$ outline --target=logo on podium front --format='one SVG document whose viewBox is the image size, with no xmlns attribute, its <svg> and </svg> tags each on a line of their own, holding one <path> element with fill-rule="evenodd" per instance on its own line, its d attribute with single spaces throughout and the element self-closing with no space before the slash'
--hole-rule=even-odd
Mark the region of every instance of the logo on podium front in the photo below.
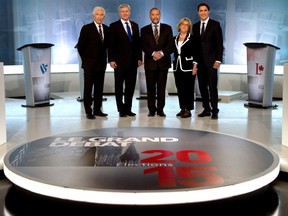
<svg viewBox="0 0 288 216">
<path fill-rule="evenodd" d="M 40 65 L 40 69 L 42 73 L 43 74 L 48 71 L 48 64 L 41 63 L 43 64 Z"/>
<path fill-rule="evenodd" d="M 256 63 L 256 75 L 262 75 L 262 74 L 264 71 L 264 67 L 261 63 L 259 66 L 259 63 Z"/>
</svg>

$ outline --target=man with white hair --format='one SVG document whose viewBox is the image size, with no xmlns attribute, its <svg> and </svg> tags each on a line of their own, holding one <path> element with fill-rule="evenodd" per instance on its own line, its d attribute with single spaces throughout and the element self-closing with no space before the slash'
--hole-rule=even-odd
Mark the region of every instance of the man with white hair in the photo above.
<svg viewBox="0 0 288 216">
<path fill-rule="evenodd" d="M 82 67 L 84 70 L 84 95 L 83 100 L 87 119 L 95 119 L 95 116 L 105 117 L 109 115 L 102 112 L 103 91 L 105 74 L 106 69 L 107 65 L 107 49 L 109 37 L 108 30 L 108 26 L 102 23 L 105 18 L 105 8 L 96 6 L 93 11 L 93 22 L 85 25 L 82 27 L 78 41 L 77 47 L 82 63 Z"/>
</svg>

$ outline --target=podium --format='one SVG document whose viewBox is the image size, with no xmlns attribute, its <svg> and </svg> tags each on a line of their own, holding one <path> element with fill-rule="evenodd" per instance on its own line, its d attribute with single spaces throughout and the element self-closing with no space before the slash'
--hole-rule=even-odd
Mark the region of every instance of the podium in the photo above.
<svg viewBox="0 0 288 216">
<path fill-rule="evenodd" d="M 7 141 L 7 137 L 6 122 L 5 105 L 5 88 L 4 75 L 4 71 L 3 62 L 0 62 L 0 145 L 6 143 Z"/>
<path fill-rule="evenodd" d="M 272 102 L 273 96 L 273 92 L 274 72 L 275 62 L 276 50 L 281 49 L 271 44 L 254 42 L 244 43 L 247 48 L 247 75 L 248 81 L 247 79 L 248 91 L 248 104 L 244 105 L 259 108 L 269 108 L 273 107 Z"/>
<path fill-rule="evenodd" d="M 34 43 L 32 44 L 27 44 L 17 49 L 18 51 L 22 51 L 23 53 L 25 89 L 26 105 L 21 106 L 28 107 L 34 107 L 51 106 L 50 101 L 50 91 L 51 69 L 51 47 L 55 45 L 48 43 Z"/>
<path fill-rule="evenodd" d="M 84 97 L 84 71 L 82 67 L 82 60 L 80 55 L 77 49 L 78 62 L 79 70 L 79 81 L 80 91 L 80 95 L 77 99 L 77 101 L 82 102 Z M 74 48 L 78 49 L 77 48 L 77 43 Z"/>
<path fill-rule="evenodd" d="M 283 94 L 282 111 L 282 145 L 288 147 L 288 63 L 285 63 L 283 69 L 284 67 L 283 76 Z"/>
<path fill-rule="evenodd" d="M 195 91 L 194 96 L 196 101 L 201 101 L 202 99 L 199 87 L 198 79 L 197 74 L 195 80 L 194 93 Z"/>
<path fill-rule="evenodd" d="M 139 97 L 136 98 L 138 99 L 147 99 L 147 94 L 146 79 L 144 65 L 142 65 L 137 68 L 138 79 L 139 89 Z"/>
</svg>

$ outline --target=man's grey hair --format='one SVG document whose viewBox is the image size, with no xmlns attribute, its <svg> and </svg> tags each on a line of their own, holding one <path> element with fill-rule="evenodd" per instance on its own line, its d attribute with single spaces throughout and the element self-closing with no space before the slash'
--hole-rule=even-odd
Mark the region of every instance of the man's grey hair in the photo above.
<svg viewBox="0 0 288 216">
<path fill-rule="evenodd" d="M 118 7 L 118 11 L 119 13 L 121 9 L 124 8 L 128 8 L 130 12 L 131 10 L 131 8 L 129 4 L 120 4 Z"/>
<path fill-rule="evenodd" d="M 105 14 L 105 9 L 104 8 L 100 6 L 96 6 L 95 8 L 94 6 L 93 12 L 93 16 L 95 14 L 97 10 L 100 10 L 104 12 L 104 16 Z"/>
</svg>

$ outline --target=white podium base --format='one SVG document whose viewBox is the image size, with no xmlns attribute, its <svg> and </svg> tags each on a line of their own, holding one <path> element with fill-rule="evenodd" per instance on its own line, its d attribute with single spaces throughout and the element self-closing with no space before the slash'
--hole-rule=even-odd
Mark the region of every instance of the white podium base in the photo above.
<svg viewBox="0 0 288 216">
<path fill-rule="evenodd" d="M 0 145 L 6 143 L 7 141 L 6 123 L 5 105 L 5 95 L 4 78 L 4 73 L 3 64 L 4 63 L 0 62 Z"/>
<path fill-rule="evenodd" d="M 283 84 L 283 95 L 282 120 L 282 144 L 288 147 L 288 64 L 284 64 Z"/>
</svg>

